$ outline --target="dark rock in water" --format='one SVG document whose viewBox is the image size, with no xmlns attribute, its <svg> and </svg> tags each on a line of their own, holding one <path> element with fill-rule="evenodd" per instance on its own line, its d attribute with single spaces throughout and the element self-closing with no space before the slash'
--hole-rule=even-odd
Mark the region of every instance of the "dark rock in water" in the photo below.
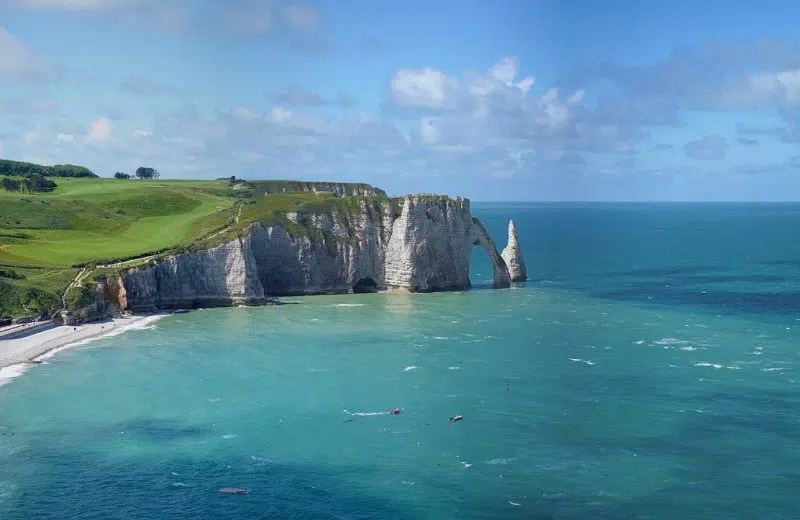
<svg viewBox="0 0 800 520">
<path fill-rule="evenodd" d="M 219 489 L 219 492 L 224 494 L 239 495 L 248 493 L 248 489 L 242 488 L 224 487 L 226 488 L 223 488 Z"/>
</svg>

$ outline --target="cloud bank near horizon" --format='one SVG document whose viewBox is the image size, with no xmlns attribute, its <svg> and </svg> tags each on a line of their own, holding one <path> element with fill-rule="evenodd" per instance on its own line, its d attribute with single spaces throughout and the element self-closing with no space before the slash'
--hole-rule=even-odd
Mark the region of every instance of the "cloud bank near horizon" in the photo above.
<svg viewBox="0 0 800 520">
<path fill-rule="evenodd" d="M 537 65 L 512 54 L 497 54 L 489 66 L 460 69 L 434 59 L 405 64 L 400 54 L 384 52 L 368 34 L 347 48 L 327 30 L 334 24 L 317 5 L 243 0 L 192 10 L 186 1 L 9 0 L 4 7 L 29 19 L 59 16 L 66 24 L 104 24 L 121 34 L 109 44 L 112 53 L 146 35 L 158 43 L 140 52 L 153 52 L 161 41 L 171 41 L 185 59 L 173 74 L 151 74 L 134 59 L 116 79 L 91 58 L 57 52 L 52 43 L 20 35 L 13 24 L 0 28 L 0 84 L 5 86 L 0 104 L 9 118 L 0 128 L 0 156 L 30 162 L 85 164 L 103 176 L 151 164 L 168 177 L 240 177 L 362 180 L 397 192 L 446 183 L 468 183 L 469 197 L 488 193 L 479 186 L 498 187 L 488 198 L 523 199 L 552 198 L 680 198 L 681 190 L 696 185 L 691 197 L 708 198 L 723 183 L 731 195 L 765 183 L 780 191 L 792 185 L 800 165 L 800 46 L 767 37 L 744 42 L 716 42 L 680 47 L 646 65 L 631 66 L 609 60 L 577 64 L 558 77 L 536 78 Z M 359 70 L 357 80 L 337 83 L 337 74 L 355 74 L 355 66 L 338 69 L 337 64 L 359 60 L 365 53 L 378 54 L 384 70 Z M 258 83 L 260 76 L 247 67 L 264 66 L 271 78 L 257 96 L 237 96 L 241 82 Z M 250 63 L 249 41 L 277 48 L 274 65 Z M 191 73 L 205 66 L 242 75 L 201 85 Z M 327 60 L 326 75 L 305 73 L 303 60 Z M 242 53 L 225 66 L 226 56 L 202 56 L 202 47 Z M 281 78 L 281 66 L 290 63 L 297 73 Z"/>
</svg>

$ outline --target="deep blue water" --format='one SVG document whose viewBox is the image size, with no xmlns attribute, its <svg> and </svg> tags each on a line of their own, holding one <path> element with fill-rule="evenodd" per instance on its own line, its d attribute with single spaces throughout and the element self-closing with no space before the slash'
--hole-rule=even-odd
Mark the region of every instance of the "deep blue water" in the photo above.
<svg viewBox="0 0 800 520">
<path fill-rule="evenodd" d="M 64 351 L 0 389 L 0 518 L 196 518 L 587 519 L 647 518 L 704 519 L 800 518 L 800 437 L 798 415 L 800 245 L 794 238 L 800 222 L 800 205 L 598 204 L 473 204 L 473 213 L 483 218 L 499 246 L 505 245 L 508 217 L 516 222 L 532 281 L 501 292 L 488 289 L 492 274 L 484 252 L 474 249 L 472 292 L 417 295 L 385 294 L 289 298 L 299 304 L 265 308 L 205 310 L 162 318 L 147 327 Z M 228 485 L 250 489 L 246 496 L 222 496 L 217 490 Z M 393 407 L 403 408 L 399 416 L 384 415 Z M 453 414 L 464 414 L 464 421 L 449 423 Z"/>
</svg>

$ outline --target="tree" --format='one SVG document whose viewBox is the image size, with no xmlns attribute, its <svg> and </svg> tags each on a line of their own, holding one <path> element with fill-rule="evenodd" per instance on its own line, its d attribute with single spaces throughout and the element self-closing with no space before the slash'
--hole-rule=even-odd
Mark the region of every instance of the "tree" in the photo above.
<svg viewBox="0 0 800 520">
<path fill-rule="evenodd" d="M 117 172 L 114 174 L 114 178 L 117 179 L 122 180 L 126 180 L 131 178 L 130 174 L 125 173 L 121 172 Z"/>
<path fill-rule="evenodd" d="M 149 167 L 145 167 L 141 166 L 135 171 L 135 176 L 140 179 L 152 179 L 159 178 L 160 175 L 158 171 L 153 168 Z"/>
<path fill-rule="evenodd" d="M 5 191 L 10 192 L 18 192 L 21 188 L 21 184 L 19 180 L 6 177 L 4 177 L 0 183 Z"/>
<path fill-rule="evenodd" d="M 42 174 L 34 174 L 28 175 L 23 179 L 22 183 L 24 190 L 30 193 L 37 192 L 49 192 L 54 190 L 57 186 L 55 182 L 45 178 Z"/>
</svg>

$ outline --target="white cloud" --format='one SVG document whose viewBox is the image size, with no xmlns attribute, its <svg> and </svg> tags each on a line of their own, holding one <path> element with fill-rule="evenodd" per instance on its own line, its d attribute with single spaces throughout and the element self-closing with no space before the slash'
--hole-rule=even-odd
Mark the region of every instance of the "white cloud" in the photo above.
<svg viewBox="0 0 800 520">
<path fill-rule="evenodd" d="M 71 134 L 58 133 L 56 137 L 56 142 L 57 144 L 64 143 L 74 143 L 75 141 L 75 135 Z"/>
<path fill-rule="evenodd" d="M 26 134 L 24 139 L 26 144 L 29 145 L 35 144 L 39 139 L 39 133 L 36 131 L 31 131 Z"/>
<path fill-rule="evenodd" d="M 20 40 L 11 35 L 4 27 L 0 26 L 0 80 L 11 81 L 41 81 L 53 78 L 53 71 L 44 61 L 34 53 Z"/>
<path fill-rule="evenodd" d="M 415 109 L 417 118 L 415 124 L 398 123 L 363 112 L 347 117 L 327 117 L 298 109 L 299 101 L 311 104 L 322 99 L 294 91 L 294 105 L 282 104 L 262 109 L 239 105 L 210 117 L 204 117 L 192 106 L 185 106 L 155 116 L 149 124 L 112 135 L 112 121 L 106 117 L 95 120 L 87 131 L 68 128 L 40 129 L 46 140 L 70 147 L 68 153 L 44 147 L 42 142 L 31 143 L 31 152 L 55 161 L 83 162 L 99 171 L 119 171 L 145 163 L 155 165 L 166 175 L 188 172 L 205 176 L 219 176 L 219 171 L 230 171 L 243 176 L 346 177 L 350 179 L 375 179 L 378 175 L 413 176 L 477 174 L 492 177 L 508 177 L 539 168 L 556 168 L 561 164 L 580 169 L 583 151 L 628 152 L 638 135 L 609 121 L 603 121 L 583 104 L 584 90 L 533 92 L 534 79 L 520 74 L 517 58 L 504 58 L 483 72 L 470 71 L 458 78 L 430 68 L 401 70 L 389 80 L 390 99 L 395 107 Z"/>
<path fill-rule="evenodd" d="M 112 124 L 110 118 L 103 117 L 92 122 L 89 129 L 88 137 L 94 140 L 101 141 L 105 141 L 111 136 L 112 130 Z"/>
<path fill-rule="evenodd" d="M 444 108 L 448 101 L 452 100 L 453 94 L 458 91 L 459 83 L 457 79 L 446 75 L 440 71 L 429 68 L 421 69 L 404 69 L 396 72 L 390 83 L 390 101 L 401 106 L 413 108 Z"/>
</svg>

